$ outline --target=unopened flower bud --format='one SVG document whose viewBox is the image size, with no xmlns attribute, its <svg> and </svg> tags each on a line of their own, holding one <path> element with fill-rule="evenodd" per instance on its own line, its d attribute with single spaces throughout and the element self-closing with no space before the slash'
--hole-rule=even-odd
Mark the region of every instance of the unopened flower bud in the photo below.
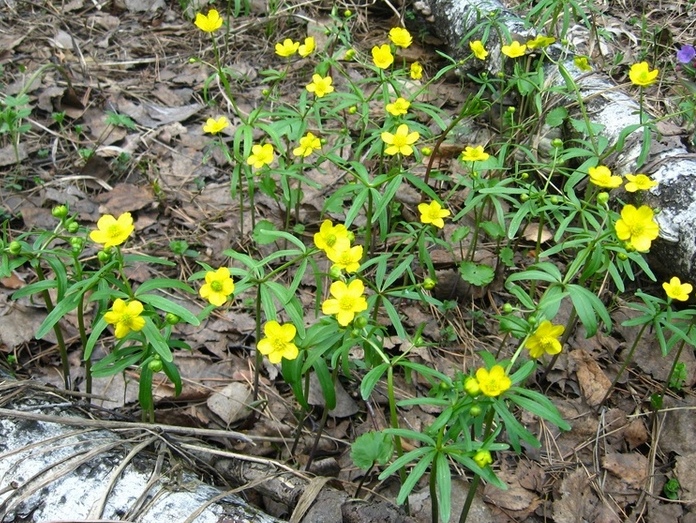
<svg viewBox="0 0 696 523">
<path fill-rule="evenodd" d="M 262 96 L 267 97 L 269 96 L 271 92 L 270 89 L 265 88 L 265 89 L 262 90 Z"/>
<path fill-rule="evenodd" d="M 349 107 L 348 112 L 348 113 L 352 115 L 357 113 L 358 107 L 353 105 L 354 106 Z"/>
<path fill-rule="evenodd" d="M 354 319 L 353 323 L 354 327 L 358 329 L 362 329 L 364 328 L 368 325 L 368 321 L 366 317 L 362 316 L 359 316 Z"/>
<path fill-rule="evenodd" d="M 510 303 L 505 303 L 502 308 L 502 309 L 505 314 L 509 314 L 513 312 L 514 308 Z"/>
<path fill-rule="evenodd" d="M 423 288 L 426 290 L 430 290 L 434 289 L 437 284 L 436 280 L 432 278 L 426 278 L 423 282 Z"/>
<path fill-rule="evenodd" d="M 537 323 L 538 319 L 536 315 L 533 314 L 528 317 L 528 322 L 531 326 L 535 326 Z"/>
<path fill-rule="evenodd" d="M 551 141 L 551 145 L 555 148 L 559 148 L 563 147 L 563 142 L 561 139 L 557 138 L 556 138 Z"/>
<path fill-rule="evenodd" d="M 554 195 L 550 197 L 550 202 L 555 205 L 559 204 L 562 200 L 561 199 L 558 195 Z"/>
<path fill-rule="evenodd" d="M 76 233 L 79 229 L 79 225 L 77 222 L 73 221 L 70 221 L 66 222 L 66 229 L 67 229 L 69 233 Z"/>
<path fill-rule="evenodd" d="M 597 200 L 598 204 L 602 205 L 606 205 L 609 200 L 609 193 L 605 192 L 601 192 L 597 194 Z"/>
<path fill-rule="evenodd" d="M 507 108 L 507 112 L 512 114 L 513 113 L 517 110 L 516 109 L 514 106 L 508 106 Z"/>
<path fill-rule="evenodd" d="M 529 178 L 529 173 L 525 172 L 523 172 L 522 174 L 521 172 L 520 178 L 523 180 L 525 180 Z"/>
<path fill-rule="evenodd" d="M 331 280 L 340 280 L 342 277 L 342 272 L 340 268 L 335 265 L 334 265 L 330 268 L 329 272 L 329 276 Z"/>
<path fill-rule="evenodd" d="M 175 325 L 179 323 L 180 321 L 180 317 L 175 314 L 171 313 L 167 313 L 165 316 L 165 322 L 170 325 Z"/>
<path fill-rule="evenodd" d="M 71 249 L 75 254 L 79 254 L 82 250 L 84 246 L 84 239 L 79 237 L 73 237 L 71 238 L 70 239 Z"/>
<path fill-rule="evenodd" d="M 346 51 L 345 55 L 345 59 L 348 60 L 353 60 L 355 56 L 355 51 L 354 49 L 350 49 Z"/>
<path fill-rule="evenodd" d="M 343 15 L 346 19 L 347 18 L 351 17 L 353 13 L 352 12 L 350 9 L 346 9 L 345 11 L 344 9 Z"/>
<path fill-rule="evenodd" d="M 482 408 L 478 405 L 472 405 L 469 411 L 469 413 L 472 417 L 476 417 L 480 415 L 482 412 Z"/>
<path fill-rule="evenodd" d="M 163 367 L 162 361 L 159 359 L 152 359 L 148 364 L 149 370 L 155 373 L 161 371 Z"/>
<path fill-rule="evenodd" d="M 465 379 L 464 385 L 464 389 L 469 395 L 474 397 L 480 394 L 481 390 L 478 382 L 476 378 L 470 376 Z"/>
<path fill-rule="evenodd" d="M 628 259 L 628 255 L 625 253 L 621 252 L 617 254 L 618 259 L 622 261 L 624 261 Z"/>
<path fill-rule="evenodd" d="M 109 261 L 111 257 L 110 253 L 107 252 L 103 250 L 97 253 L 97 259 L 98 259 L 100 263 L 105 264 Z"/>
<path fill-rule="evenodd" d="M 483 468 L 493 462 L 493 460 L 490 452 L 486 450 L 479 450 L 472 458 L 476 463 L 479 467 Z"/>
<path fill-rule="evenodd" d="M 21 253 L 22 249 L 22 245 L 17 241 L 13 241 L 9 244 L 8 248 L 10 253 L 14 255 L 17 255 Z"/>
<path fill-rule="evenodd" d="M 523 202 L 525 202 L 529 200 L 529 195 L 526 193 L 524 193 L 520 195 L 520 200 Z"/>
<path fill-rule="evenodd" d="M 59 206 L 55 206 L 52 210 L 52 216 L 56 218 L 61 219 L 65 218 L 68 214 L 68 209 L 66 205 L 57 205 Z"/>
<path fill-rule="evenodd" d="M 426 157 L 429 157 L 432 153 L 432 148 L 428 147 L 422 147 L 421 150 L 422 155 Z"/>
</svg>

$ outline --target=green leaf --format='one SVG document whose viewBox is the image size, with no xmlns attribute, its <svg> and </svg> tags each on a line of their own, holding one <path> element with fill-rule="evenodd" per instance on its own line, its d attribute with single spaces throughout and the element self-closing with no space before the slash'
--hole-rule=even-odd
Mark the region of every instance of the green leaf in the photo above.
<svg viewBox="0 0 696 523">
<path fill-rule="evenodd" d="M 165 297 L 153 294 L 141 294 L 137 296 L 138 300 L 162 311 L 172 313 L 176 315 L 184 321 L 194 326 L 200 325 L 200 320 L 192 313 L 189 310 Z"/>
<path fill-rule="evenodd" d="M 401 505 L 404 503 L 416 484 L 425 473 L 435 456 L 433 449 L 427 447 L 423 450 L 429 451 L 413 468 L 409 473 L 406 480 L 402 486 L 397 497 L 397 504 Z"/>
<path fill-rule="evenodd" d="M 42 292 L 57 287 L 57 282 L 54 280 L 39 280 L 20 289 L 14 292 L 11 296 L 12 300 L 16 300 L 23 297 Z"/>
<path fill-rule="evenodd" d="M 299 357 L 293 360 L 289 360 L 284 357 L 281 362 L 281 369 L 284 381 L 290 385 L 296 400 L 305 410 L 309 410 L 310 408 L 304 395 L 302 368 L 304 363 L 304 356 L 305 352 L 302 350 Z"/>
<path fill-rule="evenodd" d="M 512 387 L 509 392 L 507 397 L 512 401 L 524 409 L 554 424 L 562 430 L 570 430 L 571 426 L 563 419 L 558 411 L 551 401 L 541 393 L 520 387 Z"/>
<path fill-rule="evenodd" d="M 387 370 L 390 364 L 386 363 L 382 363 L 369 371 L 362 380 L 360 387 L 361 395 L 362 399 L 366 401 L 370 396 L 376 385 Z"/>
<path fill-rule="evenodd" d="M 175 386 L 175 396 L 180 396 L 182 389 L 182 383 L 181 376 L 176 365 L 172 362 L 160 360 L 163 366 L 163 371 L 172 382 Z"/>
<path fill-rule="evenodd" d="M 351 446 L 351 458 L 356 466 L 363 470 L 368 470 L 376 463 L 383 465 L 388 461 L 393 452 L 392 438 L 388 435 L 381 432 L 371 431 L 361 435 L 355 440 Z"/>
<path fill-rule="evenodd" d="M 612 322 L 609 314 L 606 308 L 600 299 L 593 293 L 587 289 L 579 285 L 572 284 L 568 286 L 568 293 L 579 317 L 586 330 L 586 338 L 593 336 L 597 330 L 597 316 L 600 318 L 607 328 L 611 328 Z"/>
<path fill-rule="evenodd" d="M 460 264 L 459 270 L 460 274 L 465 281 L 473 285 L 481 287 L 487 285 L 492 282 L 495 276 L 495 272 L 493 268 L 484 264 L 479 264 L 469 261 L 465 261 Z"/>
<path fill-rule="evenodd" d="M 563 106 L 559 106 L 551 110 L 547 115 L 545 121 L 546 125 L 553 128 L 561 126 L 566 118 L 568 117 L 568 113 L 567 109 Z"/>
<path fill-rule="evenodd" d="M 142 332 L 146 340 L 159 355 L 164 362 L 169 362 L 173 361 L 173 356 L 167 342 L 157 327 L 155 326 L 150 317 L 145 317 L 145 324 L 141 332 Z"/>
<path fill-rule="evenodd" d="M 103 315 L 94 325 L 91 332 L 84 349 L 84 353 L 83 357 L 84 361 L 90 360 L 95 345 L 101 334 L 106 328 L 108 324 L 105 322 Z"/>
<path fill-rule="evenodd" d="M 148 292 L 152 290 L 158 290 L 168 288 L 179 289 L 191 294 L 196 294 L 196 291 L 192 287 L 177 279 L 163 278 L 156 278 L 154 279 L 145 281 L 137 288 L 134 294 L 136 298 L 140 295 Z"/>
<path fill-rule="evenodd" d="M 440 513 L 440 522 L 449 523 L 451 510 L 451 473 L 446 454 L 442 452 L 438 452 L 435 460 L 436 484 L 436 488 Z"/>
<path fill-rule="evenodd" d="M 67 296 L 62 300 L 56 304 L 55 308 L 50 312 L 39 327 L 35 336 L 38 339 L 43 338 L 58 322 L 62 318 L 71 311 L 76 308 L 78 303 L 82 298 L 82 294 L 72 294 Z"/>
<path fill-rule="evenodd" d="M 143 411 L 148 412 L 152 412 L 154 408 L 152 389 L 152 382 L 153 372 L 150 370 L 148 365 L 143 365 L 140 370 L 139 387 L 139 394 L 138 396 L 140 405 Z"/>
<path fill-rule="evenodd" d="M 313 366 L 325 399 L 325 408 L 332 410 L 336 407 L 336 396 L 334 383 L 330 372 L 323 358 L 319 358 L 314 362 Z"/>
</svg>

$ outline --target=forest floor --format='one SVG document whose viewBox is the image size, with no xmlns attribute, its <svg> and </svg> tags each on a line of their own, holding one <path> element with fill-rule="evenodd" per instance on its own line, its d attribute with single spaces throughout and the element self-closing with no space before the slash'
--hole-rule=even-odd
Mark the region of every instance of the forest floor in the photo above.
<svg viewBox="0 0 696 523">
<path fill-rule="evenodd" d="M 195 57 L 211 57 L 210 40 L 176 2 L 162 2 L 167 7 L 140 11 L 148 0 L 102 3 L 90 0 L 34 2 L 0 1 L 0 82 L 3 97 L 26 93 L 32 110 L 19 143 L 20 164 L 8 139 L 0 134 L 0 200 L 9 239 L 31 229 L 54 229 L 53 206 L 67 204 L 79 223 L 91 230 L 103 214 L 133 213 L 136 231 L 128 250 L 172 259 L 176 266 L 167 268 L 142 263 L 127 274 L 135 284 L 157 277 L 185 279 L 201 269 L 199 261 L 215 267 L 231 264 L 224 249 L 249 250 L 248 201 L 244 213 L 230 189 L 230 164 L 201 129 L 207 118 L 219 116 L 224 99 L 207 102 L 203 93 L 213 69 Z M 532 385 L 549 396 L 573 429 L 562 433 L 529 415 L 521 420 L 540 438 L 543 448 L 497 452 L 494 468 L 509 490 L 482 485 L 475 503 L 476 521 L 601 522 L 636 521 L 696 523 L 696 394 L 696 359 L 690 349 L 683 354 L 687 376 L 681 393 L 669 393 L 660 412 L 650 410 L 650 395 L 661 390 L 671 366 L 648 334 L 639 343 L 632 363 L 607 402 L 597 404 L 621 366 L 627 343 L 638 330 L 620 325 L 630 312 L 619 306 L 612 313 L 615 331 L 586 339 L 579 327 L 550 371 L 536 375 Z M 228 450 L 283 461 L 299 469 L 309 460 L 324 401 L 317 383 L 311 382 L 309 400 L 313 408 L 296 447 L 297 405 L 277 366 L 264 361 L 260 395 L 264 402 L 253 417 L 228 406 L 236 401 L 249 404 L 253 377 L 256 319 L 250 296 L 236 296 L 234 301 L 214 311 L 202 327 L 176 326 L 192 350 L 175 352 L 184 385 L 179 397 L 163 374 L 155 375 L 156 422 L 200 428 L 233 429 L 265 440 L 261 445 L 229 444 Z M 480 349 L 496 350 L 502 340 L 489 319 L 511 298 L 499 284 L 478 292 L 458 283 L 453 261 L 444 258 L 438 262 L 439 293 L 456 305 L 444 312 L 427 306 L 400 304 L 403 324 L 413 331 L 421 328 L 428 345 L 410 352 L 418 361 L 444 372 L 470 369 L 480 364 L 476 354 Z M 248 114 L 264 99 L 262 71 L 286 67 L 273 45 L 287 37 L 298 39 L 327 19 L 329 10 L 316 1 L 284 6 L 269 18 L 264 7 L 252 1 L 250 14 L 236 18 L 228 41 L 220 37 L 222 60 L 237 76 L 235 103 Z M 15 302 L 9 296 L 36 278 L 30 267 L 22 267 L 0 282 L 0 350 L 4 366 L 18 378 L 64 386 L 56 338 L 33 339 L 48 311 L 27 297 Z M 614 39 L 589 51 L 611 74 L 616 63 L 633 63 L 631 47 L 647 37 L 666 50 L 695 40 L 696 28 L 693 6 L 647 7 L 607 1 L 595 23 Z M 360 399 L 359 380 L 343 380 L 313 459 L 312 473 L 334 477 L 351 494 L 364 474 L 350 459 L 350 444 L 359 434 L 390 425 L 384 402 Z M 95 404 L 123 416 L 139 418 L 136 368 L 94 382 Z M 387 5 L 360 7 L 347 4 L 340 9 L 353 9 L 352 30 L 357 47 L 367 53 L 399 20 Z M 341 173 L 316 169 L 307 175 L 323 189 L 307 191 L 297 213 L 308 245 L 324 217 L 325 194 Z M 77 321 L 70 315 L 61 323 L 70 347 L 70 373 L 76 390 L 85 387 Z M 464 99 L 459 78 L 449 74 L 433 85 L 430 99 L 454 114 Z M 424 63 L 426 76 L 444 65 L 434 38 L 416 39 L 404 58 Z M 283 230 L 286 211 L 260 193 L 254 203 L 257 216 Z M 403 424 L 416 431 L 433 421 L 436 411 L 415 405 L 399 412 Z M 419 521 L 430 521 L 428 484 L 423 479 L 410 498 L 411 513 Z M 394 500 L 399 487 L 396 477 L 380 482 L 373 474 L 361 495 Z M 303 88 L 312 64 L 290 64 L 286 93 Z M 424 394 L 424 384 L 396 375 L 396 390 L 400 400 Z M 455 516 L 466 497 L 466 477 L 454 477 L 452 501 Z M 298 289 L 309 318 L 314 312 L 315 287 L 304 280 Z M 667 92 L 653 93 L 645 100 L 656 113 L 668 112 Z M 663 484 L 677 475 L 682 488 L 675 502 L 663 496 Z M 250 493 L 250 499 L 281 519 L 289 514 Z M 419 197 L 405 192 L 399 197 L 414 216 Z M 195 298 L 177 297 L 191 311 L 198 312 L 205 305 Z M 112 114 L 127 116 L 136 125 L 114 125 Z M 395 335 L 389 350 L 406 350 Z M 48 63 L 61 68 L 47 68 L 28 84 L 33 74 Z M 103 357 L 105 348 L 99 346 L 95 358 Z M 66 113 L 61 123 L 51 115 Z"/>
</svg>

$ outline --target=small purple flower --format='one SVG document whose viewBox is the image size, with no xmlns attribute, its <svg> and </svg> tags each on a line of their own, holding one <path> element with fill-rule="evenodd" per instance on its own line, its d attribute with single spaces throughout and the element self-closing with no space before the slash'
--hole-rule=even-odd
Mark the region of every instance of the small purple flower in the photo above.
<svg viewBox="0 0 696 523">
<path fill-rule="evenodd" d="M 677 59 L 680 63 L 685 64 L 689 64 L 696 56 L 696 49 L 691 45 L 683 45 L 677 53 Z"/>
</svg>

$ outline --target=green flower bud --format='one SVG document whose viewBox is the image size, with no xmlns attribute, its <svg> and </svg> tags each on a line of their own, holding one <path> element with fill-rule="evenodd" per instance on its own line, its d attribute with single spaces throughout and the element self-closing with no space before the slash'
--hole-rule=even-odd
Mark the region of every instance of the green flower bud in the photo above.
<svg viewBox="0 0 696 523">
<path fill-rule="evenodd" d="M 483 468 L 492 463 L 493 461 L 492 457 L 490 452 L 486 450 L 479 450 L 472 458 L 476 463 L 479 467 Z"/>
<path fill-rule="evenodd" d="M 356 53 L 354 49 L 350 49 L 346 51 L 345 55 L 345 59 L 348 60 L 353 60 L 355 56 L 355 52 Z"/>
<path fill-rule="evenodd" d="M 77 222 L 73 221 L 69 221 L 67 222 L 66 223 L 66 227 L 69 233 L 76 233 L 79 229 L 79 225 Z"/>
<path fill-rule="evenodd" d="M 608 203 L 609 199 L 609 193 L 605 192 L 601 192 L 597 194 L 597 203 L 601 205 L 605 205 Z"/>
<path fill-rule="evenodd" d="M 163 367 L 162 361 L 159 359 L 153 359 L 148 363 L 148 367 L 150 371 L 156 373 L 161 371 Z"/>
<path fill-rule="evenodd" d="M 55 206 L 52 210 L 52 216 L 58 219 L 64 219 L 68 214 L 68 207 L 65 205 L 57 205 L 59 206 Z"/>
<path fill-rule="evenodd" d="M 110 253 L 107 252 L 103 250 L 97 253 L 97 257 L 100 263 L 105 264 L 109 261 L 111 257 Z"/>
<path fill-rule="evenodd" d="M 472 405 L 469 411 L 469 413 L 472 417 L 476 417 L 480 415 L 482 412 L 482 408 L 478 405 Z"/>
<path fill-rule="evenodd" d="M 358 108 L 356 107 L 358 106 L 352 106 L 348 108 L 348 113 L 352 115 L 357 113 Z"/>
<path fill-rule="evenodd" d="M 9 244 L 8 248 L 10 253 L 14 255 L 17 255 L 21 253 L 22 249 L 22 245 L 17 241 L 13 241 Z"/>
<path fill-rule="evenodd" d="M 520 195 L 520 200 L 523 202 L 525 202 L 529 200 L 529 195 L 526 193 L 524 193 Z"/>
<path fill-rule="evenodd" d="M 474 397 L 480 394 L 481 390 L 478 382 L 476 378 L 469 376 L 464 382 L 464 389 L 470 396 Z"/>
<path fill-rule="evenodd" d="M 619 260 L 624 261 L 628 259 L 628 255 L 626 253 L 620 252 L 617 256 Z"/>
<path fill-rule="evenodd" d="M 344 9 L 343 16 L 346 18 L 350 18 L 352 15 L 353 14 L 351 10 L 350 9 L 346 9 L 345 11 Z"/>
<path fill-rule="evenodd" d="M 496 74 L 497 77 L 503 79 L 505 75 L 504 72 L 501 71 Z"/>
<path fill-rule="evenodd" d="M 360 329 L 364 329 L 368 324 L 368 319 L 363 316 L 359 316 L 354 319 L 353 324 L 355 328 Z"/>
<path fill-rule="evenodd" d="M 329 276 L 331 280 L 340 280 L 342 277 L 342 272 L 340 268 L 335 265 L 334 265 L 330 268 L 329 272 Z"/>
<path fill-rule="evenodd" d="M 262 90 L 262 94 L 264 97 L 268 97 L 270 95 L 271 91 L 268 89 L 264 89 Z"/>
<path fill-rule="evenodd" d="M 525 172 L 523 172 L 522 174 L 521 172 L 520 178 L 523 180 L 525 180 L 529 178 L 529 173 Z"/>
<path fill-rule="evenodd" d="M 351 231 L 348 231 L 347 234 L 347 236 L 349 240 L 351 243 L 354 242 L 355 238 L 355 234 Z"/>
<path fill-rule="evenodd" d="M 432 148 L 428 147 L 424 147 L 420 149 L 423 156 L 428 157 L 432 154 Z"/>
<path fill-rule="evenodd" d="M 505 303 L 502 308 L 502 309 L 505 314 L 509 314 L 513 312 L 514 308 L 510 303 Z"/>
<path fill-rule="evenodd" d="M 563 147 L 563 142 L 561 139 L 557 138 L 551 141 L 551 144 L 554 148 L 558 148 L 556 149 Z"/>
<path fill-rule="evenodd" d="M 562 200 L 561 199 L 558 195 L 554 195 L 550 197 L 550 202 L 555 205 L 559 204 Z"/>
<path fill-rule="evenodd" d="M 180 317 L 175 314 L 171 313 L 167 313 L 165 316 L 165 322 L 170 325 L 175 325 L 179 323 L 180 321 Z"/>
<path fill-rule="evenodd" d="M 528 322 L 531 326 L 535 326 L 537 323 L 538 319 L 536 315 L 533 314 L 528 317 Z"/>
<path fill-rule="evenodd" d="M 431 278 L 426 278 L 423 282 L 423 288 L 427 290 L 432 290 L 437 285 L 437 281 L 435 279 Z"/>
<path fill-rule="evenodd" d="M 82 250 L 84 246 L 84 239 L 79 237 L 73 237 L 71 238 L 70 239 L 71 249 L 75 254 L 79 254 Z"/>
<path fill-rule="evenodd" d="M 516 109 L 514 106 L 508 106 L 507 108 L 507 112 L 512 114 L 513 113 L 517 110 Z"/>
</svg>

